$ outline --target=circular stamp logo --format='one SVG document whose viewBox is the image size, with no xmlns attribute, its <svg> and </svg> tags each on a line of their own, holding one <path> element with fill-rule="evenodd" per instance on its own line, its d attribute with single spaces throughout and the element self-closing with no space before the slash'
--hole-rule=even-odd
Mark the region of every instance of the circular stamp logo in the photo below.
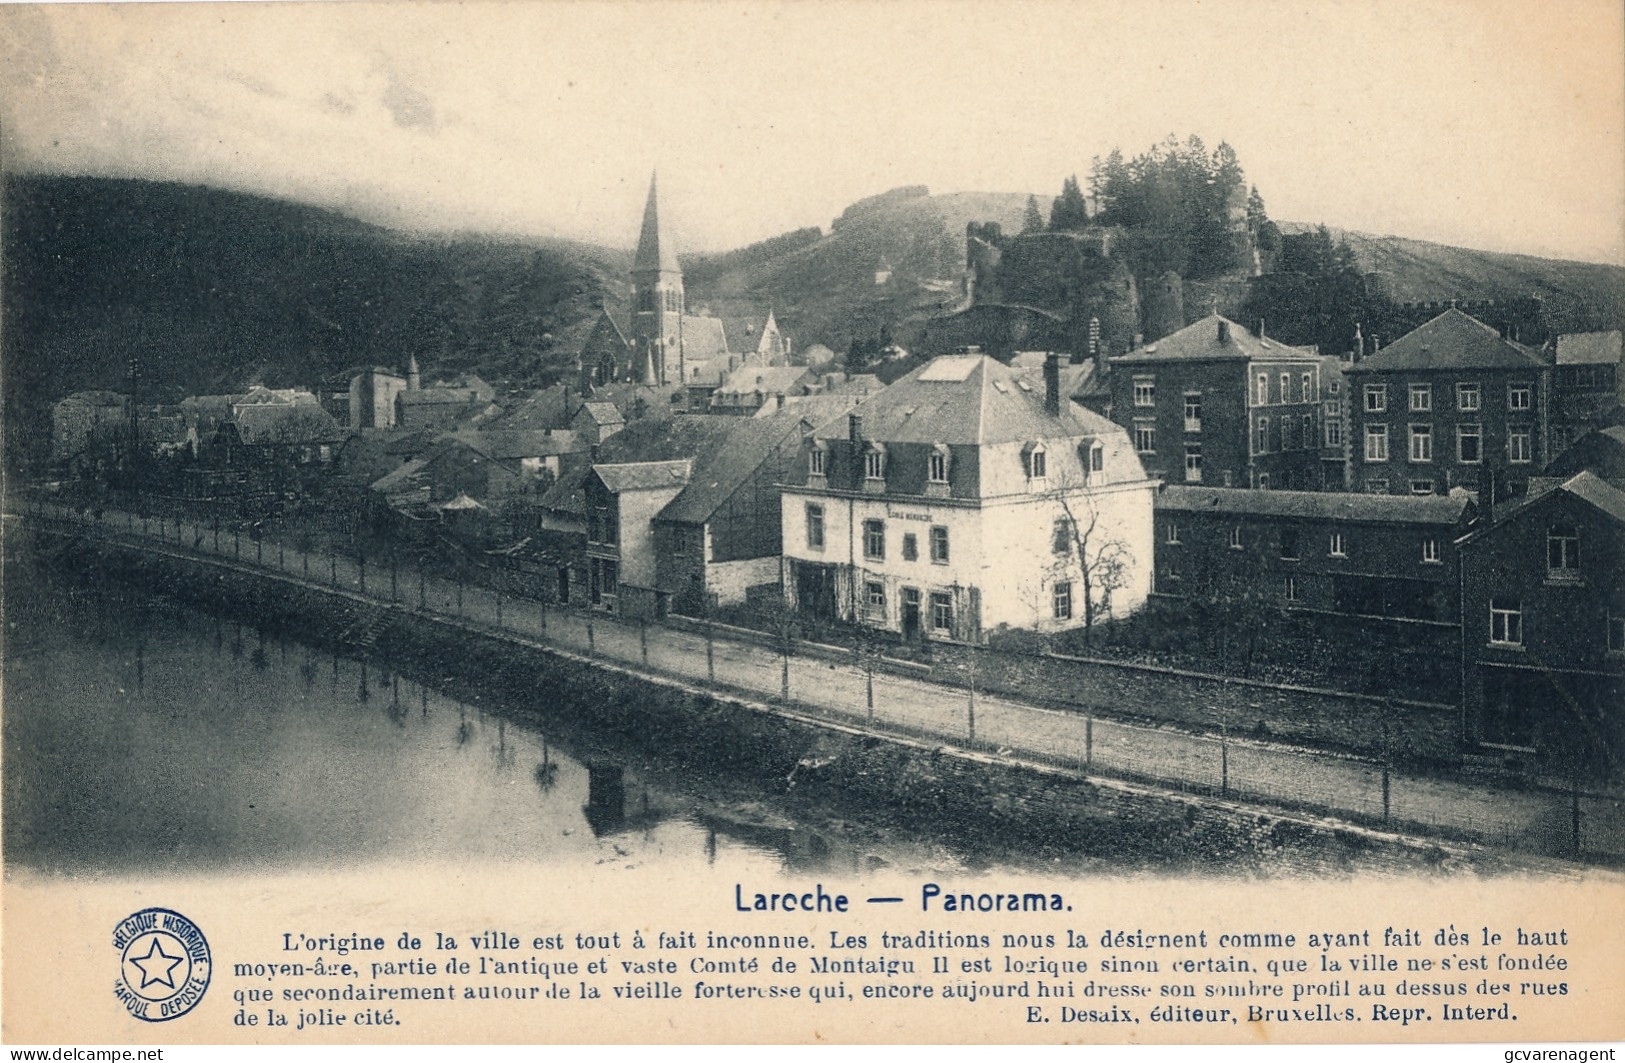
<svg viewBox="0 0 1625 1063">
<path fill-rule="evenodd" d="M 120 970 L 115 985 L 115 995 L 133 1017 L 150 1022 L 167 1021 L 188 1013 L 202 998 L 210 982 L 212 963 L 208 942 L 199 928 L 186 917 L 169 909 L 149 908 L 130 915 L 116 926 L 112 941 L 120 956 Z"/>
</svg>

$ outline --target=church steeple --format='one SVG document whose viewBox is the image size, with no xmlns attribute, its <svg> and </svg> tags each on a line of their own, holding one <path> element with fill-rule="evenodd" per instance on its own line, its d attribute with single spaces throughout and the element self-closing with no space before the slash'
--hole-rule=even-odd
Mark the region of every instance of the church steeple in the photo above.
<svg viewBox="0 0 1625 1063">
<path fill-rule="evenodd" d="M 681 316 L 684 311 L 684 286 L 675 244 L 660 217 L 656 175 L 652 175 L 638 244 L 631 271 L 633 298 L 631 336 L 637 364 L 648 364 L 652 369 L 648 383 L 668 384 L 674 372 L 681 381 L 683 370 Z"/>
</svg>

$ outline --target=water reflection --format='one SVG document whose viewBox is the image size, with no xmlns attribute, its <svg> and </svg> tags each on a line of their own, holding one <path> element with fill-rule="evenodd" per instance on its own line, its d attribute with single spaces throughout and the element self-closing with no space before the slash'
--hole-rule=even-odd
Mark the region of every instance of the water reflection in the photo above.
<svg viewBox="0 0 1625 1063">
<path fill-rule="evenodd" d="M 270 653 L 268 633 L 168 605 L 61 594 L 13 595 L 11 616 L 29 631 L 26 650 L 6 660 L 4 839 L 6 860 L 46 871 L 78 873 L 349 865 L 379 860 L 458 859 L 695 867 L 714 865 L 739 874 L 856 866 L 878 851 L 890 862 L 937 868 L 958 866 L 953 855 L 928 843 L 837 837 L 769 810 L 770 794 L 738 791 L 747 784 L 717 780 L 629 762 L 602 736 L 578 735 L 592 750 L 580 757 L 532 724 L 485 711 L 389 668 L 332 654 L 326 668 L 310 646 Z"/>
</svg>

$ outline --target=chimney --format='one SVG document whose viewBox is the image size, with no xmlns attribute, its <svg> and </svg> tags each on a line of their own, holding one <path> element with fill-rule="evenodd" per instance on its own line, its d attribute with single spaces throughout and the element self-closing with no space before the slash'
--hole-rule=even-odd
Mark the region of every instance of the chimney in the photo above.
<svg viewBox="0 0 1625 1063">
<path fill-rule="evenodd" d="M 1217 328 L 1217 339 L 1220 344 L 1226 344 L 1230 343 L 1230 335 L 1229 324 L 1225 319 L 1220 319 Z"/>
<path fill-rule="evenodd" d="M 861 442 L 863 438 L 863 423 L 862 416 L 856 413 L 851 413 L 849 416 L 849 441 L 855 444 Z"/>
<path fill-rule="evenodd" d="M 1051 352 L 1046 355 L 1043 371 L 1045 392 L 1045 410 L 1051 417 L 1059 417 L 1061 409 L 1060 384 L 1060 354 Z"/>
</svg>

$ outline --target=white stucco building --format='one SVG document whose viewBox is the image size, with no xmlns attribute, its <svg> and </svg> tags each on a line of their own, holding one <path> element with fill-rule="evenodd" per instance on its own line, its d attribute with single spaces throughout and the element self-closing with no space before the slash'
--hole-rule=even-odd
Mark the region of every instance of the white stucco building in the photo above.
<svg viewBox="0 0 1625 1063">
<path fill-rule="evenodd" d="M 1082 627 L 1090 618 L 1126 615 L 1142 606 L 1151 588 L 1154 480 L 1147 478 L 1124 429 L 1061 396 L 1059 358 L 1050 357 L 1040 380 L 981 355 L 941 356 L 805 438 L 797 474 L 783 492 L 784 588 L 788 601 L 803 612 L 858 621 L 910 636 L 976 641 L 1000 626 L 1045 631 Z"/>
</svg>

